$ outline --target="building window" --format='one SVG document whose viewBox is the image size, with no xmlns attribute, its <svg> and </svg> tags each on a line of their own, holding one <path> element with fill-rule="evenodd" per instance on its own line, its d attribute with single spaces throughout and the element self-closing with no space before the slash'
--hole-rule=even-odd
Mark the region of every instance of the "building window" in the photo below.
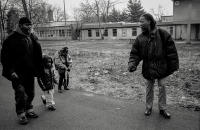
<svg viewBox="0 0 200 130">
<path fill-rule="evenodd" d="M 96 30 L 96 37 L 99 37 L 99 30 Z"/>
<path fill-rule="evenodd" d="M 132 29 L 132 36 L 137 36 L 137 28 L 135 27 L 133 28 Z"/>
<path fill-rule="evenodd" d="M 113 29 L 113 36 L 117 36 L 117 29 Z"/>
<path fill-rule="evenodd" d="M 56 30 L 56 35 L 59 36 L 59 30 Z"/>
<path fill-rule="evenodd" d="M 64 30 L 59 30 L 59 35 L 60 37 L 64 37 L 65 35 Z"/>
<path fill-rule="evenodd" d="M 105 29 L 104 32 L 104 36 L 108 36 L 108 29 Z"/>
<path fill-rule="evenodd" d="M 51 31 L 50 29 L 50 37 L 53 37 L 53 33 L 54 34 L 52 29 Z"/>
<path fill-rule="evenodd" d="M 88 30 L 88 37 L 92 37 L 92 31 L 90 30 Z"/>
<path fill-rule="evenodd" d="M 173 35 L 173 27 L 171 26 L 170 25 L 169 30 L 171 35 Z"/>
<path fill-rule="evenodd" d="M 44 37 L 44 31 L 40 31 L 40 37 Z"/>
<path fill-rule="evenodd" d="M 127 35 L 127 29 L 122 29 L 122 37 L 126 37 Z"/>
<path fill-rule="evenodd" d="M 67 36 L 69 36 L 69 38 L 72 34 L 71 29 L 67 29 Z"/>
</svg>

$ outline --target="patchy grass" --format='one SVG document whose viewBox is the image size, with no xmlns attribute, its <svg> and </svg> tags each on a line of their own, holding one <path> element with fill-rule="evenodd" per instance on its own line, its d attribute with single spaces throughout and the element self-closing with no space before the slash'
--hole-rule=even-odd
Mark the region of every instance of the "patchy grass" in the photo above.
<svg viewBox="0 0 200 130">
<path fill-rule="evenodd" d="M 126 41 L 103 41 L 99 40 L 99 41 L 72 42 L 67 43 L 68 48 L 69 47 L 73 61 L 73 68 L 71 72 L 70 79 L 71 88 L 79 89 L 96 93 L 97 94 L 102 94 L 118 98 L 121 98 L 131 100 L 133 99 L 145 102 L 145 81 L 141 74 L 141 62 L 138 67 L 136 72 L 130 74 L 127 70 L 127 64 L 129 57 L 129 53 L 132 46 Z M 180 67 L 179 71 L 168 77 L 166 89 L 167 89 L 167 104 L 174 106 L 179 106 L 189 108 L 195 110 L 200 110 L 200 44 L 191 45 L 181 44 L 176 44 L 179 56 L 180 62 Z M 48 43 L 49 43 L 47 48 L 43 47 L 43 51 L 53 56 L 54 52 L 62 47 L 60 46 L 48 46 L 53 44 L 56 42 Z M 158 95 L 158 89 L 159 88 L 155 87 L 155 95 Z M 157 103 L 157 96 L 155 96 L 155 103 Z"/>
</svg>

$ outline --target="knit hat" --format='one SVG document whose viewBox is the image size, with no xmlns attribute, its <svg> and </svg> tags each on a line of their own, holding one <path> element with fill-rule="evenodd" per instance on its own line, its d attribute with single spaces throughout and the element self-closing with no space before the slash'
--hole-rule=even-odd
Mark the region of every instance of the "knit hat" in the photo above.
<svg viewBox="0 0 200 130">
<path fill-rule="evenodd" d="M 23 18 L 20 18 L 19 23 L 19 24 L 23 25 L 21 24 L 32 24 L 29 18 L 25 17 L 21 17 Z"/>
<path fill-rule="evenodd" d="M 62 49 L 63 51 L 67 51 L 68 49 L 68 47 L 63 47 Z"/>
</svg>

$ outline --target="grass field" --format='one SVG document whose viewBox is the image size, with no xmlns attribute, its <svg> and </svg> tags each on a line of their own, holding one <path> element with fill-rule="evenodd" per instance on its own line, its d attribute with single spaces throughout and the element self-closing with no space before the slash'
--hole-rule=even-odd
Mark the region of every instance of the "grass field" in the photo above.
<svg viewBox="0 0 200 130">
<path fill-rule="evenodd" d="M 99 40 L 95 41 L 83 41 L 79 42 L 77 41 L 73 42 L 51 41 L 45 42 L 41 41 L 43 47 L 43 51 L 50 55 L 54 55 L 55 51 L 66 45 L 69 47 L 70 51 L 73 61 L 73 68 L 70 75 L 70 87 L 75 89 L 79 89 L 91 92 L 128 100 L 137 100 L 145 102 L 145 81 L 141 74 L 141 62 L 138 67 L 136 72 L 130 74 L 127 70 L 127 63 L 129 58 L 129 54 L 131 49 L 131 44 L 127 41 L 113 40 L 115 41 L 104 41 Z M 168 77 L 166 89 L 167 89 L 167 103 L 172 106 L 183 107 L 189 108 L 193 110 L 200 110 L 200 44 L 191 45 L 183 44 L 176 44 L 179 56 L 180 63 L 180 67 L 179 71 Z M 155 86 L 155 103 L 157 103 L 158 88 Z"/>
</svg>

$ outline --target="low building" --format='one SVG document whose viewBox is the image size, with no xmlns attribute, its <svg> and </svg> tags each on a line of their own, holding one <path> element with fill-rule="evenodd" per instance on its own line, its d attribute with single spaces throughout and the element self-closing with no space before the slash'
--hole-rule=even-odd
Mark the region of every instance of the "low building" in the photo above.
<svg viewBox="0 0 200 130">
<path fill-rule="evenodd" d="M 200 0 L 172 0 L 173 2 L 173 12 L 174 12 L 173 16 L 162 16 L 162 21 L 157 23 L 158 27 L 162 28 L 169 32 L 175 40 L 183 40 L 189 43 L 192 41 L 199 41 L 200 39 Z M 120 22 L 122 23 L 104 23 L 99 25 L 98 23 L 90 24 L 86 24 L 82 26 L 81 32 L 82 38 L 83 40 L 88 39 L 102 39 L 99 35 L 99 31 L 102 32 L 104 40 L 105 39 L 135 39 L 135 38 L 141 31 L 139 27 L 138 23 L 126 23 Z"/>
<path fill-rule="evenodd" d="M 175 29 L 174 27 L 175 32 L 180 32 L 176 36 L 180 38 L 185 39 L 187 43 L 189 43 L 194 40 L 200 40 L 200 4 L 200 0 L 172 0 L 173 2 L 173 23 L 175 27 Z"/>
<path fill-rule="evenodd" d="M 75 29 L 77 22 L 73 21 L 68 21 L 66 22 L 50 22 L 42 24 L 35 25 L 34 30 L 35 34 L 38 36 L 39 40 L 72 40 L 72 31 Z"/>
<path fill-rule="evenodd" d="M 99 39 L 135 39 L 136 37 L 141 31 L 138 23 L 130 23 L 119 22 L 115 23 L 97 23 L 83 24 L 81 28 L 81 40 L 89 40 L 94 39 L 92 40 Z"/>
</svg>

